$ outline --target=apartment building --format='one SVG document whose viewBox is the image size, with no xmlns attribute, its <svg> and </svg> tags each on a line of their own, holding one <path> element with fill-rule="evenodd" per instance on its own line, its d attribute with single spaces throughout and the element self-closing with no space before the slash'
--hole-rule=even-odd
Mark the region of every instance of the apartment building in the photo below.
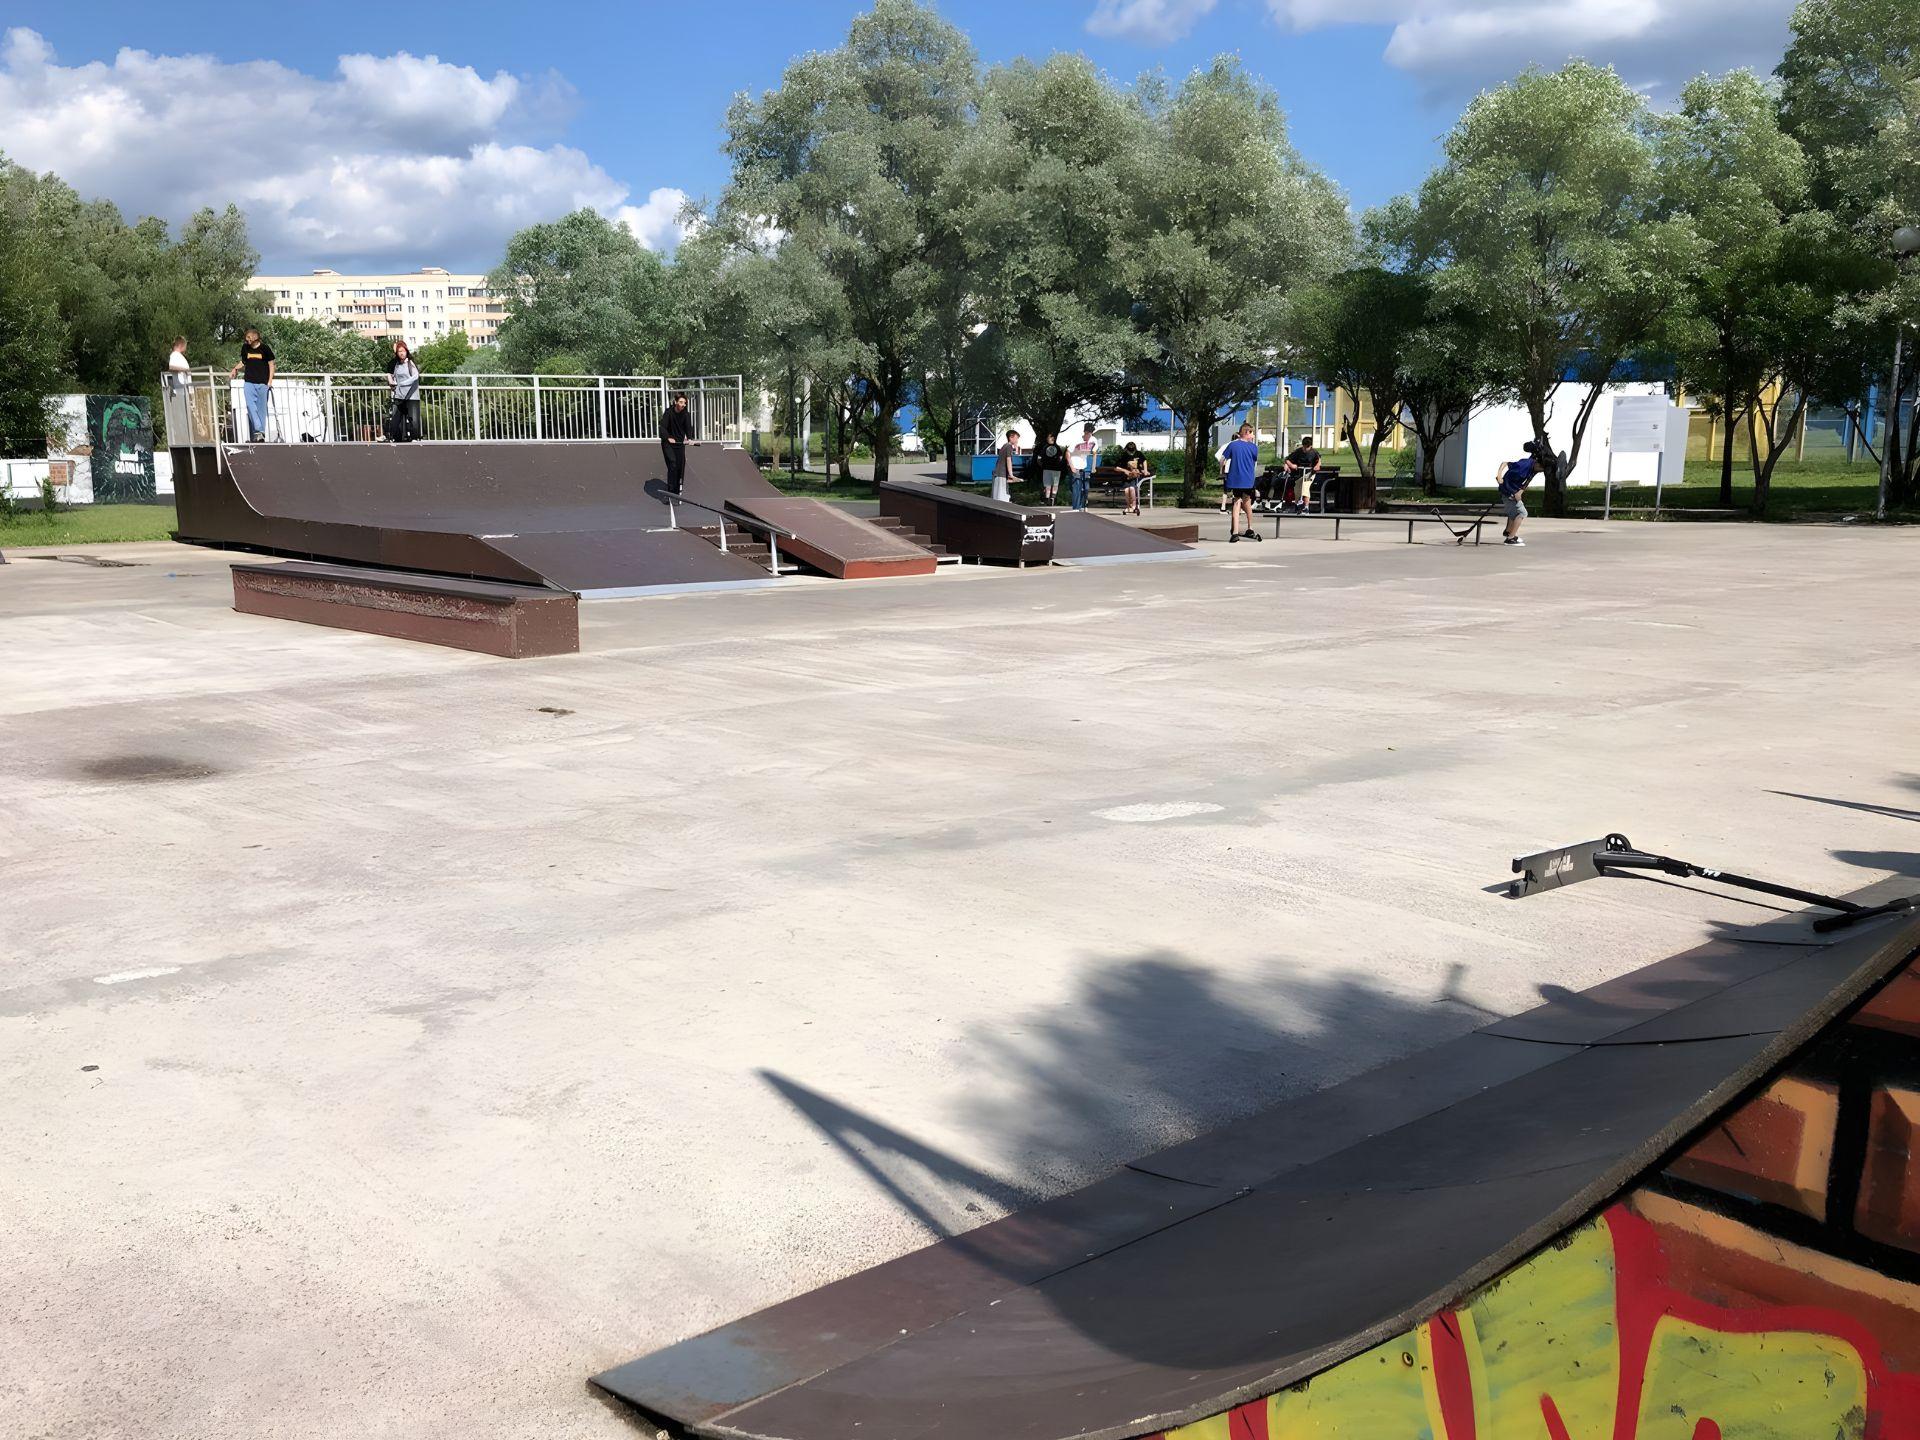
<svg viewBox="0 0 1920 1440">
<path fill-rule="evenodd" d="M 324 268 L 300 275 L 256 275 L 249 281 L 249 288 L 267 297 L 267 308 L 275 315 L 349 326 L 361 335 L 375 339 L 403 339 L 418 347 L 456 330 L 464 331 L 473 346 L 493 345 L 505 313 L 505 303 L 487 288 L 485 275 L 455 274 L 436 266 L 405 274 L 350 275 Z"/>
</svg>

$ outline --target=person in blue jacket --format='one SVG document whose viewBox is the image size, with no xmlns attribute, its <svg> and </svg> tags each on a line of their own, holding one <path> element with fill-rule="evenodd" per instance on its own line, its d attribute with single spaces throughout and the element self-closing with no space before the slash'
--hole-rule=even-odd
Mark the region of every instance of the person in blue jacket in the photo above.
<svg viewBox="0 0 1920 1440">
<path fill-rule="evenodd" d="M 1496 476 L 1499 497 L 1506 519 L 1503 544 L 1523 547 L 1525 542 L 1520 537 L 1520 528 L 1529 513 L 1524 502 L 1524 493 L 1535 477 L 1541 473 L 1537 441 L 1528 441 L 1523 447 L 1524 457 L 1503 464 Z"/>
</svg>

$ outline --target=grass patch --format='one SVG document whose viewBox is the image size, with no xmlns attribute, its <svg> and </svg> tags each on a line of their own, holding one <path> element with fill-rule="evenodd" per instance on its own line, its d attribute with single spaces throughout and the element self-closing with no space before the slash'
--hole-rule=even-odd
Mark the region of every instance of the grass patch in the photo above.
<svg viewBox="0 0 1920 1440">
<path fill-rule="evenodd" d="M 101 543 L 165 540 L 178 524 L 172 503 L 160 504 L 116 504 L 81 506 L 49 512 L 18 512 L 9 520 L 0 518 L 0 548 L 77 545 Z"/>
<path fill-rule="evenodd" d="M 796 475 L 782 469 L 762 471 L 768 482 L 784 495 L 830 499 L 872 499 L 872 483 L 858 476 L 842 480 L 836 472 L 801 470 Z"/>
</svg>

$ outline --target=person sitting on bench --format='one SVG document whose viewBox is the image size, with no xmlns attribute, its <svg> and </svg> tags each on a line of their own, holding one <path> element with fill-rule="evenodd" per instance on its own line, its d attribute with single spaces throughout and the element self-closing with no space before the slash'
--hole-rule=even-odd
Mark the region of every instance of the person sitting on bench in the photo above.
<svg viewBox="0 0 1920 1440">
<path fill-rule="evenodd" d="M 1291 506 L 1295 514 L 1301 511 L 1309 495 L 1313 478 L 1318 475 L 1321 465 L 1321 456 L 1310 435 L 1301 435 L 1295 449 L 1285 457 L 1282 467 L 1288 483 L 1282 490 L 1279 509 L 1283 513 Z M 1288 495 L 1297 497 L 1289 503 Z"/>
</svg>

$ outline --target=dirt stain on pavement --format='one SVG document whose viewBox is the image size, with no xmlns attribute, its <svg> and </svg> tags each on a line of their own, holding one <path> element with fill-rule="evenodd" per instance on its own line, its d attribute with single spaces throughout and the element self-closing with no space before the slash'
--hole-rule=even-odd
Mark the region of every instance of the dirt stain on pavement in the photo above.
<svg viewBox="0 0 1920 1440">
<path fill-rule="evenodd" d="M 129 754 L 102 758 L 84 762 L 74 772 L 81 778 L 97 782 L 138 784 L 183 781 L 207 778 L 220 773 L 220 768 L 202 761 L 157 754 Z"/>
</svg>

